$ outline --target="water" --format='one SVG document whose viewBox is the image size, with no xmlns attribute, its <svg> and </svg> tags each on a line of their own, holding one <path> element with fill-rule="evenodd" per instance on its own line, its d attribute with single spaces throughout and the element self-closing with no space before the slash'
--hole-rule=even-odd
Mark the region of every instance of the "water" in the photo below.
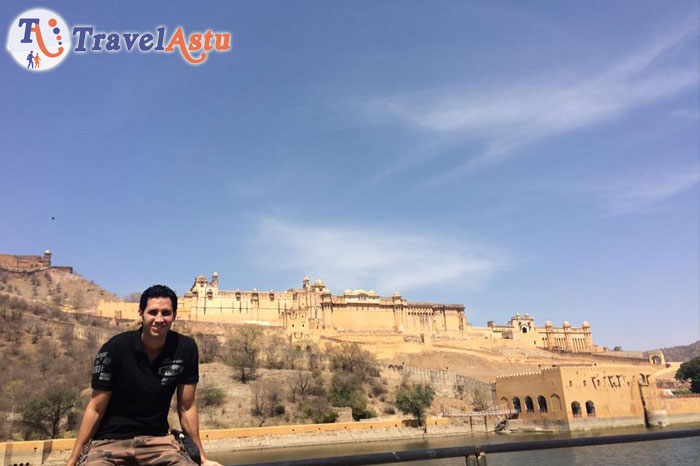
<svg viewBox="0 0 700 466">
<path fill-rule="evenodd" d="M 689 465 L 700 466 L 700 437 L 690 438 L 571 448 L 526 452 L 494 454 L 487 455 L 488 466 L 578 465 L 582 466 L 603 465 L 628 466 Z M 619 435 L 649 432 L 645 429 L 617 429 L 612 431 L 600 431 L 593 433 L 553 434 L 476 434 L 469 436 L 441 437 L 422 440 L 414 439 L 410 440 L 314 446 L 213 453 L 209 456 L 225 465 L 235 465 L 276 461 L 408 450 L 462 446 L 480 444 L 592 436 Z M 447 459 L 402 463 L 413 466 L 465 466 L 465 458 L 451 458 Z"/>
</svg>

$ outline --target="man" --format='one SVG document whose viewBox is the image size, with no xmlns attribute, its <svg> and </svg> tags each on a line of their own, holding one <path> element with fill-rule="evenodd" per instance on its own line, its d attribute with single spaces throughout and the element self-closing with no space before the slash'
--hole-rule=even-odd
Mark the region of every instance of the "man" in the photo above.
<svg viewBox="0 0 700 466">
<path fill-rule="evenodd" d="M 202 466 L 222 466 L 217 462 L 206 459 L 200 438 L 195 393 L 198 380 L 198 355 L 196 343 L 190 338 L 170 330 L 177 312 L 177 297 L 169 287 L 155 284 L 142 293 L 138 312 L 143 322 L 140 329 L 119 334 L 112 338 L 99 350 L 94 364 L 92 378 L 92 396 L 86 408 L 72 453 L 66 466 L 99 466 L 151 465 L 168 466 L 196 466 L 183 447 L 168 431 L 167 417 L 173 393 L 177 390 L 177 410 L 182 429 L 200 449 Z"/>
</svg>

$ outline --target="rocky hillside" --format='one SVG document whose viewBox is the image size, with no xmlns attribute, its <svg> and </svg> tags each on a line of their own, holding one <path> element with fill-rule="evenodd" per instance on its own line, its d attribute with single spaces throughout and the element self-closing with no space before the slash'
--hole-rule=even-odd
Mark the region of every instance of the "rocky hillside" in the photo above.
<svg viewBox="0 0 700 466">
<path fill-rule="evenodd" d="M 58 305 L 66 309 L 90 310 L 95 309 L 100 299 L 111 300 L 120 300 L 118 296 L 105 290 L 94 283 L 77 274 L 58 268 L 52 268 L 30 272 L 23 272 L 11 271 L 0 268 L 0 291 L 28 298 Z"/>
<path fill-rule="evenodd" d="M 666 348 L 661 349 L 667 362 L 683 362 L 691 359 L 700 356 L 700 340 L 688 345 L 683 345 Z"/>
</svg>

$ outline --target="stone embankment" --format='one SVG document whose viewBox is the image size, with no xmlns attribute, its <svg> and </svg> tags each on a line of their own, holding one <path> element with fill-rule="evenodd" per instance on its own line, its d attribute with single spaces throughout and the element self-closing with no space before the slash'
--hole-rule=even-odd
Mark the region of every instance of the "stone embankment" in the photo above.
<svg viewBox="0 0 700 466">
<path fill-rule="evenodd" d="M 391 420 L 322 424 L 312 424 L 230 429 L 202 430 L 201 435 L 206 451 L 214 453 L 224 451 L 304 446 L 391 440 L 458 435 L 476 431 L 468 425 L 451 425 L 447 418 L 431 418 L 426 421 L 426 429 L 417 427 L 414 422 L 399 419 Z M 0 443 L 0 466 L 57 466 L 65 464 L 74 443 L 74 439 L 49 440 Z"/>
</svg>

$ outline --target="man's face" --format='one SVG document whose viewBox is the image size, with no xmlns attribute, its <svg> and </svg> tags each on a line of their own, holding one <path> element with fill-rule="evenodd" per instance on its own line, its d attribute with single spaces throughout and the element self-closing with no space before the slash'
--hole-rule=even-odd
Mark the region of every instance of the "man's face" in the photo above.
<svg viewBox="0 0 700 466">
<path fill-rule="evenodd" d="M 157 338 L 164 337 L 170 329 L 175 317 L 172 307 L 172 303 L 170 299 L 166 297 L 158 297 L 154 298 L 149 298 L 142 314 L 142 320 L 144 332 L 149 336 Z"/>
</svg>

